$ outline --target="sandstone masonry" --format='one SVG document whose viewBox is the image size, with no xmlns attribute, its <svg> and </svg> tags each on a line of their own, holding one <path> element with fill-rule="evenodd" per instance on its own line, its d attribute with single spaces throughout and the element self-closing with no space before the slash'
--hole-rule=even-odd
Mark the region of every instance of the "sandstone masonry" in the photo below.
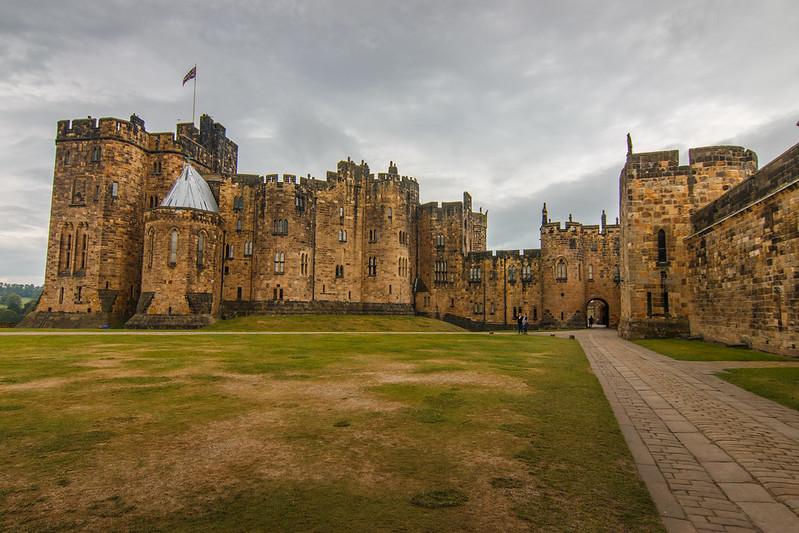
<svg viewBox="0 0 799 533">
<path fill-rule="evenodd" d="M 200 327 L 218 318 L 250 313 L 340 312 L 357 313 L 421 313 L 479 328 L 511 327 L 523 313 L 532 326 L 584 327 L 589 313 L 600 323 L 615 326 L 620 317 L 619 292 L 620 227 L 616 224 L 584 225 L 570 220 L 565 226 L 547 219 L 546 205 L 542 214 L 541 250 L 486 251 L 487 213 L 473 211 L 471 195 L 464 193 L 462 201 L 420 205 L 417 179 L 400 175 L 393 161 L 385 173 L 372 173 L 366 162 L 342 161 L 322 180 L 309 176 L 237 174 L 238 146 L 227 138 L 225 128 L 203 114 L 199 127 L 179 123 L 176 134 L 146 132 L 144 121 L 134 115 L 128 121 L 112 118 L 60 121 L 57 128 L 53 195 L 44 291 L 35 311 L 22 324 L 29 327 L 93 327 L 123 323 L 130 327 Z M 162 204 L 187 162 L 200 172 L 218 204 L 218 212 Z"/>
</svg>

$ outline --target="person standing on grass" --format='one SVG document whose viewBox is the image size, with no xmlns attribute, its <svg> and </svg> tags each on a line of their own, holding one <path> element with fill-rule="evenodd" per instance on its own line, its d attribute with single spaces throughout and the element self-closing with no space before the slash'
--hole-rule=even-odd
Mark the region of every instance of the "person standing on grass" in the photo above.
<svg viewBox="0 0 799 533">
<path fill-rule="evenodd" d="M 518 334 L 522 334 L 523 322 L 523 316 L 520 312 L 517 318 L 517 332 Z"/>
<path fill-rule="evenodd" d="M 527 315 L 525 314 L 523 318 L 523 323 L 522 321 L 523 327 L 523 333 L 526 335 L 528 331 L 529 323 Z"/>
</svg>

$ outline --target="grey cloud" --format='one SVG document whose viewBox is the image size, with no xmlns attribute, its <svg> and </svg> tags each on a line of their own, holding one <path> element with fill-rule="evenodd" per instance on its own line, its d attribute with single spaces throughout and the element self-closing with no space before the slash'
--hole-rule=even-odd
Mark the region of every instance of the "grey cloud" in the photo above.
<svg viewBox="0 0 799 533">
<path fill-rule="evenodd" d="M 472 191 L 476 204 L 491 209 L 489 241 L 493 246 L 536 247 L 540 205 L 545 199 L 562 220 L 571 212 L 585 222 L 598 220 L 600 205 L 615 210 L 615 180 L 624 157 L 624 134 L 632 130 L 638 150 L 694 146 L 732 139 L 747 146 L 762 143 L 761 162 L 795 140 L 795 132 L 775 126 L 794 109 L 798 85 L 794 25 L 799 5 L 786 1 L 758 5 L 741 0 L 722 3 L 671 2 L 659 5 L 627 2 L 421 1 L 372 2 L 351 0 L 172 2 L 70 2 L 10 0 L 0 5 L 0 187 L 17 191 L 0 202 L 25 202 L 26 207 L 47 213 L 50 201 L 46 192 L 22 198 L 20 189 L 46 186 L 51 178 L 55 120 L 87 116 L 143 116 L 150 131 L 173 131 L 175 122 L 191 117 L 191 89 L 180 87 L 180 78 L 191 65 L 198 63 L 198 108 L 220 120 L 240 147 L 240 172 L 308 172 L 320 176 L 348 154 L 382 171 L 391 159 L 399 162 L 401 172 L 419 177 L 423 201 L 458 199 L 463 189 Z"/>
</svg>

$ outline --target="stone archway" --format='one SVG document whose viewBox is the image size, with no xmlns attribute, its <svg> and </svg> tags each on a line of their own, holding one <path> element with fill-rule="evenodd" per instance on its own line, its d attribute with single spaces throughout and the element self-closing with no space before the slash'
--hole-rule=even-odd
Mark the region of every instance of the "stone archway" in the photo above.
<svg viewBox="0 0 799 533">
<path fill-rule="evenodd" d="M 592 326 L 604 327 L 608 327 L 610 318 L 610 309 L 607 301 L 602 298 L 594 297 L 586 301 L 585 314 L 587 327 L 591 322 L 590 318 L 593 318 Z"/>
</svg>

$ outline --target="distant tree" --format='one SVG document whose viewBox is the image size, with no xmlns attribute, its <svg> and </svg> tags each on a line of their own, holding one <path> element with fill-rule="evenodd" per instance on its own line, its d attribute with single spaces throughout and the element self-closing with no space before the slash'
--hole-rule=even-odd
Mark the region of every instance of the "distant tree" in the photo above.
<svg viewBox="0 0 799 533">
<path fill-rule="evenodd" d="M 18 323 L 21 319 L 20 314 L 10 309 L 0 309 L 0 324 L 14 324 Z"/>
<path fill-rule="evenodd" d="M 3 299 L 3 302 L 9 310 L 13 311 L 18 314 L 22 312 L 22 302 L 21 297 L 17 294 L 12 292 L 5 295 Z"/>
</svg>

